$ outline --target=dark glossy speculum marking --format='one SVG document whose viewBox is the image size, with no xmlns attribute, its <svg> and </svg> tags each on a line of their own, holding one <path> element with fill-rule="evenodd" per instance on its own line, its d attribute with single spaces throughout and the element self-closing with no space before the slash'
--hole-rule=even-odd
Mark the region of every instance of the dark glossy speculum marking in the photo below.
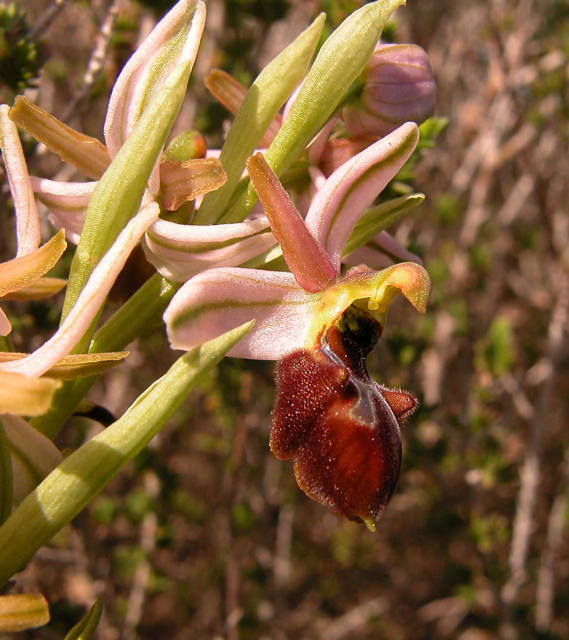
<svg viewBox="0 0 569 640">
<path fill-rule="evenodd" d="M 396 488 L 401 466 L 401 435 L 398 421 L 407 418 L 417 406 L 416 398 L 404 391 L 387 389 L 377 384 L 368 374 L 365 359 L 381 335 L 381 326 L 364 312 L 352 306 L 334 328 L 329 330 L 319 349 L 299 350 L 285 356 L 279 364 L 277 375 L 277 391 L 270 442 L 271 449 L 278 459 L 294 459 L 295 474 L 300 488 L 310 497 L 322 503 L 335 513 L 366 524 L 371 529 Z"/>
</svg>

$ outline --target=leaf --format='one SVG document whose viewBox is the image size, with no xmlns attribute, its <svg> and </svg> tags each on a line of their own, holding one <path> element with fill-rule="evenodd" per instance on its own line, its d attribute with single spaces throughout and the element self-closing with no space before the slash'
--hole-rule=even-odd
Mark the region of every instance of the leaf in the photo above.
<svg viewBox="0 0 569 640">
<path fill-rule="evenodd" d="M 423 202 L 425 198 L 423 194 L 418 193 L 402 196 L 382 203 L 368 209 L 360 219 L 346 244 L 344 251 L 344 257 L 348 256 L 358 248 L 364 245 L 375 237 L 379 232 L 384 230 L 397 221 L 411 210 Z"/>
<path fill-rule="evenodd" d="M 11 513 L 14 499 L 12 459 L 10 446 L 1 419 L 0 420 L 0 525 L 4 523 Z"/>
<path fill-rule="evenodd" d="M 93 638 L 101 617 L 103 609 L 103 604 L 99 595 L 93 605 L 79 623 L 72 628 L 66 636 L 64 640 L 91 640 Z"/>
<path fill-rule="evenodd" d="M 246 160 L 257 147 L 280 109 L 302 79 L 313 55 L 325 21 L 325 16 L 322 14 L 262 71 L 252 85 L 228 133 L 219 158 L 227 174 L 227 183 L 220 189 L 206 196 L 195 218 L 196 224 L 211 224 L 219 221 L 235 190 L 244 170 Z M 225 220 L 223 222 L 241 222 L 247 216 L 243 216 L 239 219 Z"/>
<path fill-rule="evenodd" d="M 204 81 L 205 86 L 215 98 L 233 114 L 236 115 L 244 102 L 249 90 L 237 80 L 223 70 L 217 69 L 213 69 Z M 269 125 L 266 132 L 259 143 L 261 147 L 268 147 L 278 132 L 282 123 L 282 119 L 281 115 L 277 113 Z"/>
<path fill-rule="evenodd" d="M 136 338 L 163 327 L 162 315 L 168 304 L 180 285 L 172 283 L 156 273 L 96 331 L 89 347 L 89 353 L 98 353 L 122 350 Z M 72 415 L 80 402 L 98 378 L 97 376 L 82 377 L 74 382 L 67 382 L 56 395 L 49 412 L 32 420 L 33 426 L 53 440 L 67 419 Z"/>
<path fill-rule="evenodd" d="M 223 357 L 252 327 L 251 322 L 197 348 L 179 359 L 168 372 L 148 389 L 119 420 L 67 457 L 15 511 L 0 529 L 0 586 L 4 583 L 29 560 L 36 551 L 76 516 L 94 497 L 100 493 L 128 462 L 136 456 L 161 429 L 205 373 L 218 363 Z"/>
<path fill-rule="evenodd" d="M 46 625 L 50 619 L 49 606 L 43 595 L 38 593 L 28 593 L 30 594 L 8 595 L 0 596 L 0 633 L 16 632 L 39 627 Z"/>
<path fill-rule="evenodd" d="M 61 463 L 62 456 L 59 450 L 49 438 L 40 433 L 25 420 L 15 415 L 3 415 L 4 430 L 11 449 L 13 476 L 13 490 L 14 500 L 19 503 L 56 467 Z"/>
</svg>

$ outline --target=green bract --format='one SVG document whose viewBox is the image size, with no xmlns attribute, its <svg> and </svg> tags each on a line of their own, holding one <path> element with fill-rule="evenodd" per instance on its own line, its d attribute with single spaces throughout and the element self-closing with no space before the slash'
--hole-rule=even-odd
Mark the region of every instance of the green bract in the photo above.
<svg viewBox="0 0 569 640">
<path fill-rule="evenodd" d="M 279 177 L 311 141 L 332 115 L 351 85 L 363 70 L 373 51 L 388 18 L 397 7 L 404 4 L 406 0 L 379 0 L 363 7 L 351 15 L 335 30 L 322 47 L 305 80 L 291 111 L 267 152 L 266 159 Z M 222 222 L 239 222 L 245 218 L 257 200 L 255 189 L 250 185 L 247 191 L 230 211 L 224 215 Z"/>
<path fill-rule="evenodd" d="M 251 322 L 205 344 L 180 358 L 165 375 L 144 392 L 120 419 L 65 459 L 22 503 L 11 515 L 0 530 L 0 585 L 2 585 L 29 560 L 35 552 L 72 519 L 99 493 L 122 468 L 144 448 L 175 412 L 203 374 L 217 364 L 224 356 L 252 327 Z"/>
<path fill-rule="evenodd" d="M 325 15 L 321 14 L 299 37 L 280 54 L 261 72 L 251 87 L 231 127 L 221 153 L 220 159 L 228 177 L 227 182 L 224 186 L 206 197 L 196 216 L 196 221 L 202 224 L 214 223 L 222 217 L 223 211 L 235 189 L 245 166 L 245 161 L 257 147 L 272 120 L 304 76 L 317 44 L 325 21 Z"/>
</svg>

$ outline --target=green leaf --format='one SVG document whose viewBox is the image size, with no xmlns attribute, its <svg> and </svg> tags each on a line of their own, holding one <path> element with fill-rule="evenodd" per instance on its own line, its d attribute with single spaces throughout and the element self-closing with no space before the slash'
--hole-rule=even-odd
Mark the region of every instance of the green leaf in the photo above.
<svg viewBox="0 0 569 640">
<path fill-rule="evenodd" d="M 206 372 L 216 365 L 233 346 L 248 333 L 254 323 L 247 323 L 195 349 L 181 357 L 166 374 L 145 391 L 121 418 L 65 459 L 19 506 L 0 529 L 0 585 L 2 585 L 30 559 L 34 553 L 64 526 L 72 520 L 94 497 L 99 494 L 127 463 L 139 453 L 159 431 L 178 408 L 191 390 Z"/>
<path fill-rule="evenodd" d="M 73 260 L 62 317 L 62 321 L 71 310 L 94 268 L 113 243 L 128 221 L 138 212 L 150 175 L 178 113 L 186 93 L 186 86 L 192 66 L 191 61 L 177 66 L 165 82 L 163 88 L 150 102 L 128 138 L 99 182 L 91 198 L 83 231 Z"/>
<path fill-rule="evenodd" d="M 210 224 L 219 221 L 240 179 L 247 159 L 257 147 L 276 114 L 303 78 L 313 55 L 325 22 L 325 14 L 321 15 L 262 71 L 251 87 L 229 131 L 221 153 L 220 159 L 228 178 L 226 184 L 218 190 L 206 196 L 196 215 L 196 224 Z"/>
<path fill-rule="evenodd" d="M 3 524 L 9 516 L 12 510 L 13 500 L 13 474 L 10 443 L 7 438 L 1 419 L 0 420 L 0 524 Z"/>
<path fill-rule="evenodd" d="M 79 623 L 72 628 L 66 636 L 64 640 L 91 640 L 98 626 L 103 610 L 102 598 L 98 597 L 93 605 Z"/>
<path fill-rule="evenodd" d="M 278 176 L 288 169 L 299 154 L 303 151 L 332 115 L 351 85 L 361 73 L 372 54 L 389 15 L 406 0 L 378 0 L 355 11 L 335 30 L 322 47 L 308 74 L 291 111 L 265 156 L 267 161 Z M 247 191 L 232 209 L 222 218 L 223 222 L 240 222 L 245 218 L 257 200 L 256 193 L 251 184 Z"/>
</svg>

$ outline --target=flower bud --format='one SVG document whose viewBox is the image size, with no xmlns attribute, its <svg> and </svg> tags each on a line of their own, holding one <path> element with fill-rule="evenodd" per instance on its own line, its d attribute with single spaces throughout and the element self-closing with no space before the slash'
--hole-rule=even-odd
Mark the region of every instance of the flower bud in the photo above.
<svg viewBox="0 0 569 640">
<path fill-rule="evenodd" d="M 401 437 L 399 423 L 410 415 L 418 405 L 416 399 L 406 391 L 386 389 L 370 378 L 364 360 L 375 344 L 381 331 L 380 325 L 364 312 L 352 306 L 337 326 L 329 330 L 321 348 L 297 350 L 285 356 L 279 364 L 277 376 L 278 387 L 270 439 L 271 450 L 278 459 L 294 459 L 295 475 L 300 488 L 310 497 L 324 505 L 337 514 L 365 524 L 371 530 L 375 530 L 375 522 L 395 490 L 401 467 Z"/>
<path fill-rule="evenodd" d="M 433 115 L 436 101 L 436 85 L 431 65 L 427 54 L 421 47 L 411 44 L 380 44 L 376 48 L 361 77 L 363 84 L 362 93 L 344 108 L 342 115 L 347 129 L 354 135 L 368 134 L 382 136 L 386 135 L 404 123 L 410 121 L 420 124 Z"/>
<path fill-rule="evenodd" d="M 204 137 L 198 131 L 192 130 L 187 130 L 172 140 L 164 151 L 162 157 L 162 161 L 168 161 L 174 163 L 183 163 L 191 159 L 205 158 L 207 150 L 207 144 Z"/>
</svg>

